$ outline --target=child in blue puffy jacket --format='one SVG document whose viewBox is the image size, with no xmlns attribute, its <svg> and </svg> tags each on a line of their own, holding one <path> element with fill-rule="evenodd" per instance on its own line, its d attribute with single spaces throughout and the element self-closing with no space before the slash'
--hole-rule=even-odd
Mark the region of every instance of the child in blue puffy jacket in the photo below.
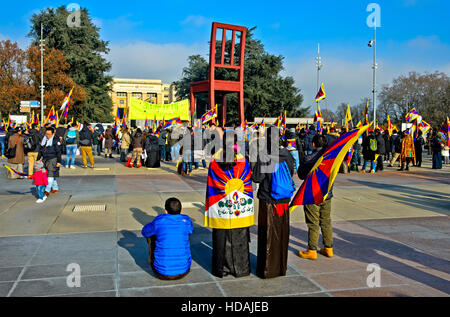
<svg viewBox="0 0 450 317">
<path fill-rule="evenodd" d="M 168 280 L 172 280 L 181 279 L 189 273 L 191 264 L 190 242 L 189 237 L 193 231 L 193 225 L 189 216 L 181 214 L 182 206 L 180 201 L 176 198 L 169 198 L 165 203 L 165 214 L 159 215 L 150 223 L 144 226 L 142 230 L 142 235 L 147 239 L 149 246 L 149 258 L 151 267 L 158 278 Z"/>
</svg>

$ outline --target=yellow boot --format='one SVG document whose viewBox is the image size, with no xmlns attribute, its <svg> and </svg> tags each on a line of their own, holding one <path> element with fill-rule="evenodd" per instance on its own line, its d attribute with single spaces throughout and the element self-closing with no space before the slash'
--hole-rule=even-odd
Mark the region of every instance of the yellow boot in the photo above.
<svg viewBox="0 0 450 317">
<path fill-rule="evenodd" d="M 333 249 L 331 248 L 325 248 L 327 247 L 323 248 L 319 251 L 320 253 L 321 254 L 327 257 L 332 258 L 333 256 Z"/>
<path fill-rule="evenodd" d="M 312 250 L 308 249 L 308 250 L 299 252 L 299 256 L 304 259 L 316 260 L 317 258 L 317 252 L 316 250 Z"/>
</svg>

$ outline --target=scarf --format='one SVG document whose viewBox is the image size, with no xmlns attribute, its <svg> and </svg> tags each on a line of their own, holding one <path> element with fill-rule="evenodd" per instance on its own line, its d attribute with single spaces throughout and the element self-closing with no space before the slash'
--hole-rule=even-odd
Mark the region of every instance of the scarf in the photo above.
<svg viewBox="0 0 450 317">
<path fill-rule="evenodd" d="M 54 134 L 50 140 L 47 140 L 47 138 L 45 135 L 44 138 L 42 140 L 41 145 L 42 147 L 51 146 L 52 146 L 54 137 Z"/>
</svg>

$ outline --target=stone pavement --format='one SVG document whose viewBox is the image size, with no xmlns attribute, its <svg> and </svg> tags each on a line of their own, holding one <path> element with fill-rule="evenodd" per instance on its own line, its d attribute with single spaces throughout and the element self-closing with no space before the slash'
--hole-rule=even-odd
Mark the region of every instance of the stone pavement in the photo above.
<svg viewBox="0 0 450 317">
<path fill-rule="evenodd" d="M 6 180 L 3 167 L 0 173 L 0 296 L 250 296 L 448 296 L 450 292 L 450 166 L 440 170 L 431 170 L 429 158 L 425 158 L 424 168 L 414 168 L 409 172 L 398 172 L 394 167 L 377 174 L 339 174 L 336 180 L 333 200 L 334 258 L 330 259 L 320 256 L 317 261 L 302 260 L 296 254 L 306 247 L 307 231 L 301 206 L 291 214 L 291 232 L 287 276 L 265 280 L 255 277 L 257 230 L 256 225 L 251 228 L 251 253 L 252 275 L 242 278 L 226 277 L 222 279 L 211 276 L 211 231 L 202 226 L 206 178 L 206 170 L 195 171 L 192 177 L 182 177 L 176 174 L 174 164 L 163 164 L 161 169 L 127 169 L 116 160 L 97 158 L 96 169 L 62 170 L 62 177 L 58 180 L 61 191 L 40 205 L 35 203 L 34 188 L 30 180 Z M 141 228 L 162 212 L 165 199 L 174 196 L 183 202 L 183 212 L 191 217 L 194 223 L 194 234 L 190 237 L 193 262 L 190 274 L 179 281 L 161 281 L 155 277 L 148 264 L 148 251 L 146 242 L 140 233 Z M 68 288 L 66 281 L 70 273 L 66 269 L 70 263 L 79 263 L 81 270 L 81 288 Z M 372 271 L 368 271 L 368 264 L 377 263 L 381 269 L 381 286 L 373 288 L 368 286 L 367 280 Z M 73 212 L 74 206 L 106 204 L 106 211 L 86 212 Z M 296 185 L 301 183 L 295 176 Z"/>
</svg>

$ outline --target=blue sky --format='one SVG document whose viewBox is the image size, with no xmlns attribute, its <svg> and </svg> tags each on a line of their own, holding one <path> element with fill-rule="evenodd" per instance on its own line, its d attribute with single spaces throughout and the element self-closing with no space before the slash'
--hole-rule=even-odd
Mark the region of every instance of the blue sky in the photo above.
<svg viewBox="0 0 450 317">
<path fill-rule="evenodd" d="M 29 20 L 32 15 L 47 7 L 55 7 L 75 2 L 88 9 L 94 21 L 101 29 L 101 38 L 110 41 L 111 52 L 107 58 L 113 63 L 112 75 L 119 77 L 154 78 L 170 82 L 178 79 L 189 55 L 194 54 L 207 55 L 211 25 L 213 21 L 242 25 L 249 27 L 257 26 L 256 37 L 262 41 L 268 52 L 286 57 L 284 75 L 293 76 L 305 99 L 303 106 L 312 105 L 316 87 L 315 57 L 318 43 L 320 43 L 323 66 L 321 77 L 326 89 L 328 107 L 333 110 L 341 102 L 358 103 L 361 98 L 371 96 L 372 82 L 372 71 L 371 67 L 373 50 L 366 45 L 373 35 L 373 30 L 366 25 L 367 5 L 373 1 L 381 6 L 381 27 L 377 31 L 378 80 L 379 86 L 390 83 L 392 79 L 413 70 L 421 72 L 443 71 L 450 74 L 450 0 L 389 0 L 367 1 L 362 0 L 324 1 L 319 2 L 302 0 L 292 1 L 242 1 L 238 2 L 198 1 L 132 1 L 80 1 L 10 1 L 3 3 L 0 13 L 0 39 L 10 39 L 19 42 L 22 47 L 26 47 L 30 40 L 26 38 L 30 25 Z M 233 12 L 225 10 L 228 3 L 235 8 L 239 7 L 239 11 Z"/>
</svg>

